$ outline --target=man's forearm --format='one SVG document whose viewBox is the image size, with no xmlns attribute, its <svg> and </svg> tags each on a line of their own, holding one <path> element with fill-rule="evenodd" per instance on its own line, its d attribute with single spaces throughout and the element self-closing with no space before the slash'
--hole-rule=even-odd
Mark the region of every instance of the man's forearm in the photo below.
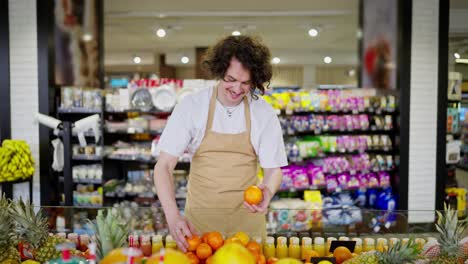
<svg viewBox="0 0 468 264">
<path fill-rule="evenodd" d="M 162 205 L 166 217 L 172 218 L 179 213 L 175 197 L 174 182 L 172 171 L 169 166 L 165 166 L 157 163 L 154 169 L 154 182 L 156 187 L 158 198 Z"/>
</svg>

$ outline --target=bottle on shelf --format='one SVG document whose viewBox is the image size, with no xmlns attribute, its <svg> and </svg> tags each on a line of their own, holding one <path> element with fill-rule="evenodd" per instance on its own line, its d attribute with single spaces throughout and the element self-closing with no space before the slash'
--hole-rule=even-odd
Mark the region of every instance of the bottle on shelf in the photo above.
<svg viewBox="0 0 468 264">
<path fill-rule="evenodd" d="M 276 257 L 280 259 L 282 258 L 286 258 L 288 257 L 288 253 L 287 238 L 282 236 L 281 236 L 277 238 L 276 255 Z"/>
<path fill-rule="evenodd" d="M 319 257 L 324 257 L 325 255 L 325 239 L 322 237 L 315 237 L 314 239 L 314 243 L 313 247 L 316 252 L 318 253 Z"/>
<path fill-rule="evenodd" d="M 393 237 L 389 239 L 389 246 L 390 248 L 395 246 L 400 240 L 400 239 Z"/>
<path fill-rule="evenodd" d="M 351 240 L 356 242 L 355 246 L 354 253 L 359 254 L 362 252 L 362 239 L 360 238 L 354 238 Z"/>
<path fill-rule="evenodd" d="M 264 248 L 263 247 L 264 254 L 266 259 L 268 259 L 272 257 L 276 257 L 276 250 L 274 242 L 274 238 L 270 236 L 268 236 L 265 241 Z"/>
<path fill-rule="evenodd" d="M 301 260 L 305 260 L 308 253 L 309 252 L 313 250 L 312 243 L 312 238 L 308 237 L 304 237 L 302 238 L 301 249 Z"/>
<path fill-rule="evenodd" d="M 152 244 L 151 246 L 150 236 L 146 235 L 142 235 L 141 237 L 141 241 L 140 248 L 144 256 L 148 257 L 152 255 Z"/>
<path fill-rule="evenodd" d="M 365 238 L 364 241 L 363 248 L 363 252 L 367 252 L 370 251 L 375 250 L 375 239 L 371 238 Z"/>
<path fill-rule="evenodd" d="M 167 235 L 166 237 L 165 244 L 165 248 L 168 248 L 177 249 L 177 247 L 176 243 L 171 235 Z"/>
<path fill-rule="evenodd" d="M 288 254 L 290 258 L 299 259 L 301 259 L 301 248 L 299 243 L 300 241 L 298 237 L 291 237 L 289 240 L 289 249 Z"/>
<path fill-rule="evenodd" d="M 79 247 L 78 249 L 83 252 L 85 252 L 89 249 L 88 248 L 90 241 L 90 236 L 87 234 L 83 234 L 79 236 Z"/>
<path fill-rule="evenodd" d="M 349 237 L 343 236 L 341 236 L 337 239 L 340 241 L 350 241 Z"/>
<path fill-rule="evenodd" d="M 160 235 L 153 235 L 152 238 L 152 254 L 160 253 L 159 252 L 162 247 L 163 249 L 163 245 L 162 236 Z"/>
<path fill-rule="evenodd" d="M 330 250 L 332 241 L 336 241 L 338 240 L 334 237 L 328 237 L 327 239 L 326 246 L 326 250 L 325 254 L 328 255 L 330 254 Z"/>
<path fill-rule="evenodd" d="M 388 243 L 387 239 L 383 238 L 378 238 L 377 240 L 377 244 L 376 249 L 377 251 L 382 252 L 386 251 L 388 248 Z"/>
</svg>

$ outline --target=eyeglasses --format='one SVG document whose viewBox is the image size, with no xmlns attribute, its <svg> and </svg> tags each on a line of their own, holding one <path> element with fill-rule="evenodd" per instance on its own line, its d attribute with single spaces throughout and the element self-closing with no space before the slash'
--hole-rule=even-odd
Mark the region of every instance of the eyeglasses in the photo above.
<svg viewBox="0 0 468 264">
<path fill-rule="evenodd" d="M 224 82 L 231 83 L 240 83 L 240 86 L 244 88 L 250 88 L 252 86 L 252 82 L 249 80 L 250 81 L 241 82 L 237 80 L 231 76 L 225 76 L 223 79 Z"/>
</svg>

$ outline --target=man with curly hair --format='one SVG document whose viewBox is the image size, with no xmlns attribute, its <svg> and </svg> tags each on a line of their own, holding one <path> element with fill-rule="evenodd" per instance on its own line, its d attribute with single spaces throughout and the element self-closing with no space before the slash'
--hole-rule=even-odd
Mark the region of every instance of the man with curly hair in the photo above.
<svg viewBox="0 0 468 264">
<path fill-rule="evenodd" d="M 160 155 L 154 170 L 154 178 L 158 196 L 162 204 L 171 233 L 181 250 L 186 251 L 188 245 L 185 238 L 200 232 L 219 231 L 227 237 L 239 231 L 247 232 L 251 236 L 266 237 L 265 215 L 271 199 L 283 180 L 280 167 L 288 165 L 279 121 L 272 107 L 256 94 L 263 94 L 268 86 L 272 75 L 271 57 L 269 49 L 258 40 L 248 36 L 229 36 L 220 41 L 207 51 L 203 64 L 212 76 L 219 81 L 216 87 L 204 89 L 197 93 L 186 97 L 175 108 L 160 139 L 158 146 Z M 175 199 L 173 173 L 179 157 L 187 150 L 192 156 L 185 211 L 183 216 L 179 213 Z M 258 205 L 251 205 L 245 202 L 243 196 L 244 190 L 257 183 L 263 194 L 263 199 Z M 257 163 L 264 169 L 264 177 L 261 183 L 257 182 Z"/>
</svg>

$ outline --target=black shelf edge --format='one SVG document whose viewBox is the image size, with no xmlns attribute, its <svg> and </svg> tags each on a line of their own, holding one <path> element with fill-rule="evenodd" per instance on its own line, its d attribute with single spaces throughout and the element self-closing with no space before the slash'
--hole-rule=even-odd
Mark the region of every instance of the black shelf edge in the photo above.
<svg viewBox="0 0 468 264">
<path fill-rule="evenodd" d="M 136 109 L 131 109 L 127 110 L 117 111 L 109 110 L 105 110 L 104 113 L 109 114 L 123 114 L 132 113 L 149 114 L 155 114 L 164 115 L 168 115 L 172 113 L 172 111 L 164 111 L 154 110 L 144 111 Z"/>
<path fill-rule="evenodd" d="M 395 150 L 391 149 L 387 150 L 377 149 L 369 149 L 363 152 L 356 151 L 350 152 L 340 152 L 326 153 L 323 155 L 318 156 L 314 157 L 303 157 L 301 161 L 295 161 L 288 159 L 289 162 L 303 162 L 331 157 L 337 157 L 353 155 L 365 154 L 376 155 L 396 155 L 398 152 Z"/>
<path fill-rule="evenodd" d="M 9 184 L 14 185 L 12 184 L 24 183 L 28 182 L 29 183 L 32 179 L 32 177 L 30 177 L 26 179 L 21 179 L 13 181 L 2 181 L 1 180 L 0 185 L 5 184 Z"/>
<path fill-rule="evenodd" d="M 142 159 L 134 158 L 136 159 L 128 158 L 123 158 L 109 157 L 105 157 L 106 160 L 113 161 L 117 161 L 125 163 L 133 163 L 148 164 L 155 165 L 157 161 L 156 159 L 146 160 L 148 159 Z M 178 170 L 188 170 L 190 167 L 190 162 L 180 161 L 179 161 L 176 166 L 175 169 Z"/>
<path fill-rule="evenodd" d="M 157 135 L 161 135 L 163 131 L 150 130 L 140 131 L 136 131 L 132 132 L 128 131 L 110 130 L 105 130 L 104 133 L 109 134 L 126 135 L 133 135 L 144 134 Z"/>
<path fill-rule="evenodd" d="M 77 157 L 75 154 L 72 158 L 72 160 L 79 161 L 100 161 L 104 158 L 101 156 L 84 155 L 78 155 Z"/>
</svg>

